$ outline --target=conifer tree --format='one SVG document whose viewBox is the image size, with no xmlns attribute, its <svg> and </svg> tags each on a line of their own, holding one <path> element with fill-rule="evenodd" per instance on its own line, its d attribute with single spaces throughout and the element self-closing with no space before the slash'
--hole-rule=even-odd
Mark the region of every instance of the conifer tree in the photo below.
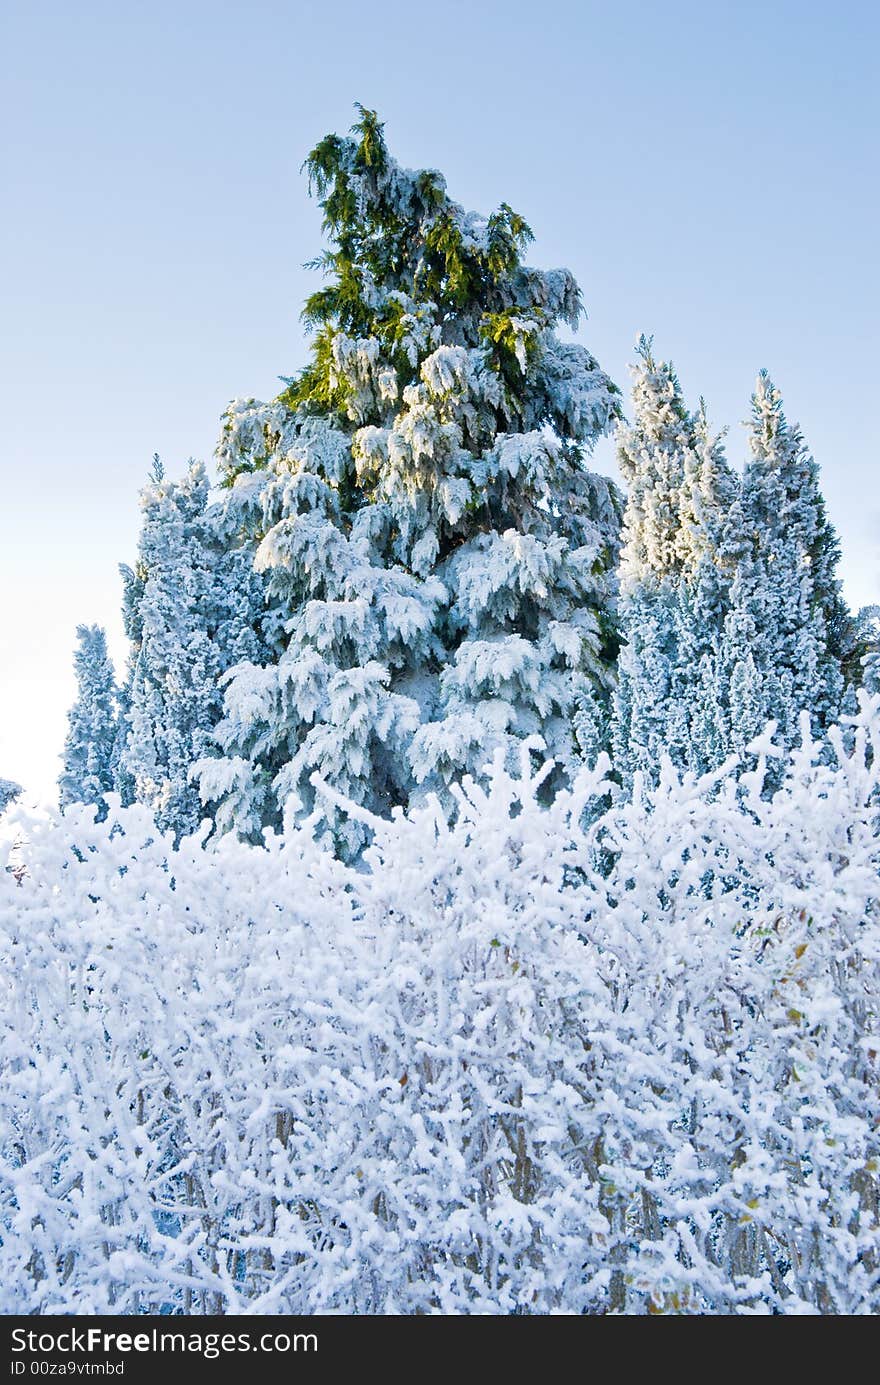
<svg viewBox="0 0 880 1385">
<path fill-rule="evenodd" d="M 730 688 L 728 739 L 731 749 L 741 750 L 758 728 L 773 719 L 781 741 L 789 745 L 797 738 L 800 711 L 809 710 L 817 733 L 828 727 L 840 710 L 844 689 L 843 660 L 854 635 L 836 571 L 840 548 L 819 490 L 818 467 L 806 449 L 800 430 L 787 424 L 780 393 L 762 370 L 753 396 L 749 438 L 751 457 L 744 476 L 740 501 L 731 511 L 728 546 L 736 562 L 721 655 L 724 684 Z"/>
<path fill-rule="evenodd" d="M 143 642 L 143 636 L 140 610 L 146 575 L 142 562 L 133 569 L 128 564 L 120 563 L 119 570 L 123 586 L 122 615 L 123 629 L 129 641 L 129 651 L 125 678 L 118 690 L 118 726 L 111 759 L 114 791 L 119 794 L 123 806 L 129 806 L 136 801 L 136 784 L 128 765 L 126 751 L 131 725 L 131 696 L 138 656 Z M 155 480 L 161 479 L 163 471 L 158 457 L 154 457 L 152 475 Z"/>
<path fill-rule="evenodd" d="M 107 650 L 105 631 L 100 626 L 79 625 L 76 632 L 78 644 L 74 654 L 74 665 L 77 681 L 77 698 L 68 715 L 68 729 L 63 752 L 63 770 L 59 777 L 60 803 L 62 807 L 75 803 L 97 804 L 101 818 L 106 817 L 107 805 L 104 795 L 113 788 L 111 760 L 117 729 L 117 712 L 115 675 Z"/>
<path fill-rule="evenodd" d="M 0 815 L 19 797 L 22 792 L 21 786 L 14 781 L 0 777 Z"/>
<path fill-rule="evenodd" d="M 871 694 L 880 694 L 880 606 L 873 605 L 860 609 L 854 623 L 856 632 L 855 644 L 859 673 L 857 681 Z"/>
<path fill-rule="evenodd" d="M 786 423 L 778 391 L 762 371 L 754 397 L 749 439 L 752 458 L 740 485 L 726 463 L 720 439 L 711 437 L 703 405 L 695 417 L 689 417 L 672 367 L 654 362 L 650 343 L 642 339 L 635 376 L 633 428 L 619 430 L 620 466 L 628 485 L 621 570 L 621 630 L 624 637 L 615 710 L 615 755 L 625 783 L 637 769 L 654 776 L 664 752 L 682 767 L 701 772 L 716 766 L 731 752 L 741 754 L 770 719 L 787 745 L 797 739 L 800 710 L 808 709 L 819 734 L 835 719 L 841 708 L 847 667 L 855 664 L 859 641 L 836 575 L 839 547 L 819 490 L 817 468 L 797 430 Z"/>
<path fill-rule="evenodd" d="M 238 547 L 224 525 L 224 506 L 211 506 L 204 466 L 194 462 L 181 482 L 168 481 L 157 458 L 149 482 L 141 494 L 143 521 L 136 569 L 123 568 L 125 627 L 132 644 L 128 678 L 123 694 L 124 728 L 114 752 L 114 783 L 125 801 L 139 801 L 150 807 L 161 830 L 171 829 L 177 837 L 196 829 L 202 815 L 198 792 L 189 775 L 193 762 L 205 753 L 221 713 L 222 693 L 219 680 L 226 670 L 243 660 L 258 658 L 263 648 L 257 628 L 262 604 L 261 581 L 253 572 L 251 553 Z"/>
<path fill-rule="evenodd" d="M 694 446 L 686 456 L 682 544 L 685 556 L 678 594 L 678 635 L 676 685 L 676 706 L 686 727 L 682 764 L 700 774 L 721 764 L 727 752 L 724 709 L 727 700 L 720 680 L 719 651 L 728 607 L 733 568 L 728 555 L 730 517 L 738 496 L 738 482 L 725 457 L 721 435 L 714 435 L 710 429 L 703 399 L 694 421 Z"/>
<path fill-rule="evenodd" d="M 719 712 L 718 646 L 725 615 L 729 578 L 722 555 L 728 511 L 736 494 L 737 482 L 725 459 L 721 438 L 711 434 L 703 402 L 696 417 L 689 414 L 672 364 L 655 360 L 651 341 L 643 336 L 638 343 L 633 389 L 634 422 L 618 430 L 618 459 L 627 487 L 620 575 L 620 618 L 623 643 L 620 655 L 614 717 L 615 762 L 626 784 L 636 770 L 655 778 L 663 753 L 680 766 L 702 771 L 723 759 L 723 723 Z"/>
<path fill-rule="evenodd" d="M 330 245 L 318 262 L 327 281 L 307 302 L 303 318 L 314 330 L 310 361 L 271 405 L 238 400 L 227 414 L 218 454 L 233 508 L 258 545 L 255 564 L 267 576 L 276 659 L 236 670 L 229 682 L 218 738 L 223 755 L 198 766 L 204 800 L 217 802 L 217 825 L 253 838 L 278 820 L 286 802 L 318 814 L 325 833 L 343 853 L 356 854 L 365 830 L 314 793 L 314 772 L 353 802 L 380 814 L 434 790 L 444 799 L 451 779 L 480 771 L 499 746 L 512 754 L 523 738 L 539 732 L 558 765 L 557 782 L 603 739 L 616 645 L 612 606 L 620 501 L 612 484 L 586 470 L 583 454 L 618 415 L 618 392 L 585 347 L 558 339 L 556 323 L 576 326 L 582 314 L 581 294 L 568 270 L 534 270 L 521 263 L 530 229 L 507 204 L 487 218 L 466 212 L 450 199 L 439 172 L 403 170 L 390 156 L 376 115 L 363 109 L 350 137 L 327 136 L 306 159 L 311 187 L 319 197 Z"/>
</svg>

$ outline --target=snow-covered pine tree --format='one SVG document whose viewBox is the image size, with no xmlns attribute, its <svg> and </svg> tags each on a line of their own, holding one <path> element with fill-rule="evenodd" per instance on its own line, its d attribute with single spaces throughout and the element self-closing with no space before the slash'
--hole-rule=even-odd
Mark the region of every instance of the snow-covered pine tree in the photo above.
<svg viewBox="0 0 880 1385">
<path fill-rule="evenodd" d="M 118 564 L 123 586 L 122 615 L 123 628 L 130 644 L 125 677 L 118 690 L 118 727 L 111 760 L 114 791 L 120 795 L 123 806 L 129 806 L 136 801 L 136 784 L 127 762 L 127 748 L 131 724 L 131 697 L 138 657 L 143 640 L 141 614 L 141 602 L 143 595 L 146 575 L 142 561 L 133 568 L 124 563 Z M 154 481 L 161 479 L 163 468 L 156 456 L 151 474 Z"/>
<path fill-rule="evenodd" d="M 22 787 L 14 781 L 0 777 L 0 815 L 22 794 Z"/>
<path fill-rule="evenodd" d="M 363 109 L 350 137 L 327 136 L 306 160 L 331 245 L 319 261 L 328 282 L 307 301 L 304 318 L 315 329 L 310 362 L 272 405 L 238 400 L 229 408 L 218 455 L 240 515 L 249 517 L 282 646 L 276 662 L 238 669 L 230 680 L 218 737 L 223 756 L 198 766 L 204 800 L 217 802 L 217 826 L 255 839 L 264 826 L 278 824 L 286 801 L 319 815 L 325 835 L 346 855 L 359 851 L 366 829 L 313 790 L 314 773 L 362 808 L 382 814 L 433 789 L 445 797 L 451 779 L 481 770 L 498 746 L 512 753 L 523 739 L 538 732 L 557 761 L 559 778 L 603 739 L 614 655 L 613 592 L 620 500 L 612 484 L 585 469 L 583 455 L 618 416 L 618 392 L 585 347 L 558 339 L 555 324 L 577 325 L 582 313 L 580 292 L 570 272 L 528 269 L 520 258 L 531 232 L 507 204 L 488 217 L 467 213 L 449 197 L 439 172 L 403 170 L 390 156 L 376 115 Z"/>
<path fill-rule="evenodd" d="M 155 458 L 150 481 L 141 494 L 143 521 L 136 569 L 123 568 L 125 629 L 133 645 L 123 697 L 124 728 L 114 752 L 114 782 L 124 801 L 139 801 L 151 808 L 162 831 L 171 829 L 177 837 L 194 830 L 203 815 L 197 790 L 190 778 L 191 765 L 209 748 L 222 708 L 221 676 L 234 664 L 260 657 L 264 649 L 257 627 L 262 609 L 262 581 L 253 571 L 252 552 L 240 547 L 226 520 L 227 506 L 209 503 L 209 486 L 202 463 L 192 463 L 181 482 L 167 481 L 161 463 Z"/>
<path fill-rule="evenodd" d="M 77 697 L 68 714 L 68 729 L 63 752 L 63 769 L 58 781 L 61 808 L 73 803 L 97 804 L 102 820 L 108 810 L 104 795 L 113 788 L 112 757 L 117 731 L 117 700 L 114 670 L 107 649 L 105 630 L 98 626 L 78 625 L 76 632 L 78 642 L 74 654 L 74 667 L 77 680 Z"/>
<path fill-rule="evenodd" d="M 682 544 L 684 555 L 682 578 L 679 585 L 678 659 L 676 677 L 676 704 L 687 728 L 684 764 L 699 774 L 718 766 L 726 756 L 724 707 L 726 700 L 719 676 L 719 650 L 729 603 L 729 592 L 733 569 L 726 552 L 729 517 L 738 495 L 738 480 L 726 460 L 721 435 L 711 433 L 705 403 L 702 399 L 694 421 L 694 446 L 685 458 L 685 476 Z"/>
<path fill-rule="evenodd" d="M 642 336 L 637 345 L 638 361 L 633 371 L 634 423 L 618 430 L 618 460 L 627 488 L 620 572 L 620 620 L 623 639 L 615 697 L 614 736 L 616 766 L 626 784 L 637 770 L 654 779 L 664 753 L 680 766 L 702 771 L 723 759 L 722 727 L 719 721 L 717 651 L 726 608 L 728 577 L 720 555 L 728 510 L 736 494 L 737 482 L 725 459 L 721 438 L 711 433 L 702 401 L 697 416 L 689 415 L 673 365 L 655 359 L 651 340 Z"/>
<path fill-rule="evenodd" d="M 860 610 L 855 619 L 856 638 L 855 642 L 859 669 L 858 680 L 870 694 L 880 694 L 880 606 L 872 605 Z"/>
<path fill-rule="evenodd" d="M 819 489 L 818 469 L 797 427 L 789 425 L 783 413 L 781 396 L 764 370 L 760 373 L 753 398 L 749 437 L 751 458 L 744 475 L 739 503 L 731 508 L 727 550 L 735 557 L 735 567 L 721 653 L 722 682 L 730 691 L 727 737 L 730 748 L 740 751 L 767 720 L 776 720 L 780 740 L 791 745 L 798 739 L 800 711 L 809 710 L 817 733 L 827 728 L 838 714 L 844 691 L 843 662 L 854 639 L 854 625 L 844 603 L 836 570 L 840 549 Z"/>
</svg>

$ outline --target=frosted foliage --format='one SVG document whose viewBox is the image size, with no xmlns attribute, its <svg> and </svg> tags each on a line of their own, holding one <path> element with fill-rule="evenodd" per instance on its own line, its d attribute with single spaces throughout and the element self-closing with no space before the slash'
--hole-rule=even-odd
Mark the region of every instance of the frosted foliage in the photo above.
<svg viewBox="0 0 880 1385">
<path fill-rule="evenodd" d="M 124 695 L 125 713 L 115 766 L 116 785 L 126 797 L 150 806 L 161 829 L 172 828 L 177 834 L 194 831 L 202 815 L 198 791 L 190 781 L 191 764 L 213 744 L 213 730 L 221 715 L 220 676 L 231 666 L 260 653 L 263 647 L 257 631 L 262 602 L 262 584 L 253 570 L 253 551 L 236 546 L 236 533 L 225 506 L 209 505 L 209 488 L 203 465 L 193 463 L 182 482 L 166 481 L 160 469 L 140 495 L 143 518 L 137 571 L 122 569 L 126 584 L 125 622 L 132 644 L 130 671 Z"/>
<path fill-rule="evenodd" d="M 720 657 L 723 673 L 731 686 L 729 743 L 736 749 L 751 737 L 755 725 L 773 717 L 785 741 L 797 737 L 800 708 L 810 706 L 817 730 L 830 724 L 840 708 L 843 690 L 838 627 L 848 624 L 836 572 L 840 546 L 827 521 L 818 484 L 818 469 L 796 427 L 789 426 L 782 411 L 781 397 L 765 372 L 761 372 L 753 399 L 749 440 L 752 458 L 744 477 L 740 501 L 733 509 L 730 542 L 737 559 Z"/>
<path fill-rule="evenodd" d="M 76 805 L 59 818 L 12 811 L 2 827 L 15 872 L 0 872 L 0 1009 L 5 1072 L 0 1092 L 0 1310 L 9 1313 L 561 1313 L 868 1314 L 880 1310 L 878 1019 L 880 700 L 864 696 L 859 714 L 824 745 L 811 740 L 808 716 L 772 799 L 761 794 L 768 757 L 778 753 L 768 730 L 752 748 L 754 772 L 681 779 L 666 759 L 656 790 L 636 778 L 634 798 L 585 825 L 585 807 L 609 793 L 604 756 L 544 808 L 525 741 L 520 769 L 510 774 L 499 754 L 484 784 L 464 781 L 452 825 L 436 801 L 390 822 L 367 818 L 375 840 L 357 871 L 315 845 L 322 812 L 253 848 L 234 839 L 162 836 L 144 807 L 112 808 L 106 823 Z M 365 814 L 318 777 L 313 788 L 354 818 Z"/>
<path fill-rule="evenodd" d="M 621 584 L 624 591 L 647 576 L 660 580 L 681 569 L 680 516 L 684 508 L 685 469 L 692 442 L 691 426 L 672 367 L 664 363 L 656 364 L 650 353 L 650 344 L 642 340 L 640 347 L 643 353 L 641 364 L 634 369 L 632 394 L 635 425 L 618 429 L 618 462 L 628 491 L 623 527 L 621 561 Z"/>
<path fill-rule="evenodd" d="M 672 366 L 654 361 L 650 343 L 642 338 L 633 380 L 634 425 L 619 431 L 619 460 L 628 488 L 622 535 L 620 624 L 623 637 L 613 727 L 616 763 L 627 788 L 637 771 L 656 777 L 664 750 L 678 766 L 702 773 L 718 766 L 730 752 L 740 753 L 769 718 L 787 744 L 797 738 L 799 710 L 810 706 L 817 734 L 828 727 L 842 706 L 844 665 L 856 644 L 854 624 L 843 601 L 836 572 L 840 546 L 824 512 L 816 467 L 797 430 L 786 424 L 779 395 L 764 372 L 757 381 L 749 437 L 752 459 L 741 482 L 729 469 L 719 437 L 712 437 L 703 404 L 695 415 L 688 414 Z"/>
<path fill-rule="evenodd" d="M 731 507 L 737 497 L 738 483 L 726 461 L 720 437 L 711 434 L 703 405 L 695 416 L 688 413 L 672 365 L 654 360 L 650 341 L 642 338 L 638 345 L 640 359 L 633 372 L 633 425 L 618 430 L 618 458 L 628 489 L 622 532 L 620 624 L 623 643 L 619 660 L 613 726 L 616 765 L 627 788 L 636 772 L 657 776 L 664 752 L 678 765 L 702 773 L 720 764 L 727 750 L 727 695 L 720 677 L 718 652 L 731 578 L 723 553 Z"/>
<path fill-rule="evenodd" d="M 113 787 L 113 754 L 117 731 L 117 696 L 114 671 L 107 651 L 105 631 L 100 627 L 80 625 L 77 629 L 77 645 L 74 655 L 74 669 L 77 681 L 77 697 L 68 714 L 68 728 L 63 751 L 63 769 L 58 781 L 61 807 L 76 802 L 99 805 L 102 812 L 106 810 L 104 795 Z"/>
<path fill-rule="evenodd" d="M 14 781 L 0 777 L 0 813 L 4 812 L 9 805 L 15 801 L 22 793 L 22 787 Z"/>
<path fill-rule="evenodd" d="M 377 814 L 437 792 L 449 807 L 452 778 L 482 769 L 488 747 L 503 749 L 513 765 L 523 738 L 539 732 L 559 762 L 558 783 L 602 737 L 612 676 L 614 581 L 620 502 L 613 485 L 585 469 L 583 455 L 618 416 L 617 391 L 585 347 L 556 338 L 559 320 L 575 326 L 581 315 L 580 293 L 569 272 L 531 270 L 519 260 L 529 229 L 507 206 L 487 218 L 466 212 L 449 198 L 438 172 L 404 170 L 388 155 L 379 123 L 366 111 L 350 139 L 327 137 L 307 161 L 333 247 L 322 260 L 330 282 L 307 302 L 305 316 L 316 328 L 312 361 L 273 404 L 236 400 L 227 412 L 217 456 L 243 527 L 256 544 L 256 566 L 266 579 L 278 655 L 259 668 L 247 663 L 230 672 L 216 748 L 193 771 L 220 827 L 254 839 L 264 825 L 277 828 L 288 802 L 301 814 L 319 810 L 325 838 L 350 857 L 368 838 L 362 822 L 315 796 L 310 777 L 317 768 L 344 797 Z"/>
</svg>

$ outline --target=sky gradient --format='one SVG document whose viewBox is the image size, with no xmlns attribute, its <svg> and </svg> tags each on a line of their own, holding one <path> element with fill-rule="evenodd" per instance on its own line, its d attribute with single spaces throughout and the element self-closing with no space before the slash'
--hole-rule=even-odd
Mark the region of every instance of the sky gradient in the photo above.
<svg viewBox="0 0 880 1385">
<path fill-rule="evenodd" d="M 316 277 L 302 267 L 320 249 L 320 219 L 299 166 L 324 133 L 351 125 L 355 100 L 380 111 L 392 153 L 405 165 L 440 168 L 456 201 L 485 213 L 507 200 L 536 233 L 529 260 L 543 267 L 568 265 L 581 284 L 589 319 L 579 335 L 623 388 L 638 333 L 654 333 L 656 354 L 673 358 L 690 404 L 705 396 L 713 423 L 730 427 L 728 454 L 737 467 L 745 461 L 744 420 L 756 372 L 766 365 L 821 467 L 824 495 L 843 544 L 845 591 L 853 607 L 880 599 L 876 331 L 879 303 L 876 73 L 880 10 L 874 3 L 683 3 L 489 3 L 449 1 L 441 6 L 280 3 L 70 3 L 7 0 L 0 16 L 2 175 L 7 210 L 0 222 L 2 544 L 0 550 L 0 774 L 25 784 L 28 799 L 53 796 L 73 686 L 72 657 L 77 622 L 105 624 L 120 675 L 125 656 L 117 565 L 136 556 L 139 493 L 155 451 L 175 477 L 191 455 L 211 462 L 221 411 L 234 395 L 270 396 L 306 359 L 298 312 Z M 593 465 L 615 475 L 612 444 L 601 444 Z"/>
</svg>

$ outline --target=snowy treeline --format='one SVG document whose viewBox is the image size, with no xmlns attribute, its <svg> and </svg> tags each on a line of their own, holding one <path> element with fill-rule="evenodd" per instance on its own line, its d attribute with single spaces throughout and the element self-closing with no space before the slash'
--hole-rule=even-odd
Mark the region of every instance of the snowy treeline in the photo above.
<svg viewBox="0 0 880 1385">
<path fill-rule="evenodd" d="M 315 331 L 310 362 L 274 401 L 237 400 L 228 409 L 217 454 L 226 494 L 209 505 L 200 477 L 177 485 L 156 477 L 142 495 L 145 522 L 138 565 L 126 574 L 126 623 L 134 645 L 113 772 L 122 800 L 144 802 L 180 834 L 208 812 L 218 828 L 257 842 L 264 827 L 277 829 L 295 797 L 304 816 L 316 806 L 310 777 L 317 769 L 345 798 L 381 815 L 436 793 L 451 806 L 450 786 L 501 747 L 515 765 L 523 740 L 541 733 L 556 763 L 548 794 L 606 741 L 617 644 L 613 608 L 621 497 L 611 482 L 586 470 L 584 455 L 619 415 L 619 392 L 583 345 L 559 339 L 557 325 L 576 326 L 583 312 L 579 289 L 568 270 L 539 271 L 521 262 L 530 229 L 507 205 L 488 217 L 467 212 L 449 197 L 439 172 L 404 170 L 390 157 L 376 116 L 365 111 L 350 138 L 327 137 L 306 161 L 332 246 L 321 259 L 327 282 L 305 305 Z M 370 837 L 363 824 L 322 798 L 324 841 L 343 856 L 354 857 Z M 235 595 L 234 621 L 220 628 L 215 608 L 226 606 Z"/>
<path fill-rule="evenodd" d="M 0 1092 L 0 1310 L 52 1312 L 862 1313 L 880 1311 L 878 996 L 880 949 L 880 659 L 876 610 L 851 617 L 836 577 L 840 549 L 821 497 L 817 467 L 765 371 L 755 385 L 744 474 L 732 469 L 703 407 L 689 409 L 673 368 L 640 340 L 628 422 L 619 392 L 586 348 L 559 335 L 583 315 L 573 276 L 524 264 L 529 228 L 507 205 L 485 218 L 452 202 L 439 172 L 403 170 L 389 155 L 378 119 L 365 110 L 349 137 L 327 136 L 306 160 L 329 242 L 305 317 L 314 330 L 310 360 L 273 401 L 234 400 L 218 443 L 219 495 L 198 463 L 172 482 L 157 461 L 143 495 L 138 560 L 122 570 L 130 664 L 117 683 L 100 629 L 81 626 L 59 816 L 4 813 L 9 866 L 0 879 L 0 955 L 6 1076 Z M 626 495 L 585 465 L 597 437 L 615 429 Z"/>
<path fill-rule="evenodd" d="M 796 741 L 801 710 L 808 709 L 817 735 L 831 725 L 846 701 L 846 683 L 858 680 L 865 633 L 846 607 L 836 572 L 840 545 L 825 513 L 816 466 L 797 427 L 787 423 L 780 393 L 762 370 L 753 395 L 748 435 L 750 459 L 741 478 L 727 464 L 721 436 L 712 435 L 703 402 L 695 415 L 688 412 L 673 366 L 654 359 L 651 342 L 641 339 L 633 387 L 633 423 L 618 430 L 618 456 L 627 491 L 620 570 L 619 614 L 623 644 L 619 662 L 613 733 L 615 762 L 626 784 L 637 770 L 656 776 L 663 752 L 683 767 L 700 772 L 717 767 L 730 752 L 740 753 L 770 718 L 785 745 Z"/>
<path fill-rule="evenodd" d="M 324 844 L 353 860 L 371 836 L 361 820 L 313 794 L 316 770 L 346 799 L 377 815 L 420 804 L 432 792 L 451 808 L 452 785 L 502 749 L 511 770 L 527 738 L 541 734 L 555 766 L 542 791 L 547 801 L 604 748 L 626 793 L 638 771 L 656 779 L 662 754 L 698 774 L 715 768 L 774 719 L 783 744 L 793 744 L 803 708 L 820 736 L 853 701 L 869 642 L 840 595 L 838 541 L 825 513 L 816 466 L 766 372 L 758 377 L 748 435 L 750 458 L 742 477 L 730 467 L 704 407 L 690 411 L 674 371 L 642 338 L 633 382 L 631 422 L 623 421 L 620 393 L 584 346 L 559 337 L 582 319 L 581 294 L 570 272 L 524 265 L 530 230 L 509 206 L 483 217 L 453 202 L 438 171 L 402 169 L 391 157 L 375 114 L 364 111 L 349 137 L 327 136 L 305 161 L 330 245 L 318 262 L 327 282 L 306 303 L 304 317 L 314 330 L 310 360 L 273 401 L 233 400 L 216 450 L 223 490 L 212 499 L 202 466 L 169 483 L 158 467 L 141 497 L 144 521 L 137 564 L 123 569 L 131 657 L 114 724 L 97 727 L 95 689 L 82 675 L 65 758 L 61 800 L 99 801 L 106 787 L 153 810 L 161 827 L 189 834 L 207 814 L 217 829 L 256 842 L 288 812 L 321 813 Z M 615 428 L 626 497 L 585 465 L 596 438 Z"/>
<path fill-rule="evenodd" d="M 862 696 L 861 712 L 822 746 L 802 718 L 803 744 L 782 754 L 775 794 L 761 792 L 774 751 L 768 734 L 752 748 L 754 771 L 682 778 L 667 760 L 656 788 L 636 778 L 632 800 L 609 805 L 605 758 L 543 805 L 533 746 L 523 745 L 521 773 L 508 772 L 501 747 L 486 791 L 466 780 L 451 824 L 436 800 L 386 823 L 368 819 L 375 838 L 359 871 L 315 843 L 330 804 L 364 815 L 318 779 L 312 824 L 293 823 L 258 850 L 235 839 L 161 836 L 145 809 L 68 807 L 62 816 L 4 818 L 16 869 L 0 876 L 0 1010 L 6 1075 L 0 1093 L 0 1309 L 9 1312 L 459 1312 L 868 1313 L 880 1310 L 878 1017 L 880 701 Z"/>
</svg>

